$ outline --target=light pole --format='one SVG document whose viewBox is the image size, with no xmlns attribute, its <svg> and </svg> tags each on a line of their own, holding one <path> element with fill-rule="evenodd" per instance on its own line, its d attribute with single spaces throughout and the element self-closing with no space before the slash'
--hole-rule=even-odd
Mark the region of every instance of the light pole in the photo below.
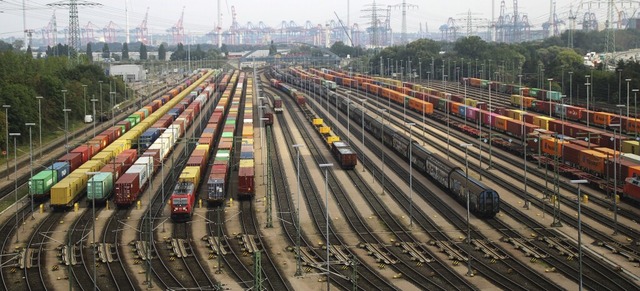
<svg viewBox="0 0 640 291">
<path fill-rule="evenodd" d="M 301 262 L 300 245 L 301 241 L 300 220 L 300 147 L 305 146 L 302 144 L 295 144 L 292 146 L 296 149 L 297 155 L 297 160 L 296 164 L 297 174 L 297 198 L 296 221 L 296 230 L 297 234 L 296 243 L 296 271 L 294 276 L 302 276 L 301 266 Z"/>
<path fill-rule="evenodd" d="M 30 168 L 30 182 L 33 177 L 33 155 L 32 138 L 32 134 L 31 136 L 32 130 L 32 126 L 35 126 L 35 123 L 24 123 L 26 124 L 24 125 L 29 127 L 29 148 Z M 32 219 L 34 219 L 33 214 L 33 193 L 29 193 L 29 195 L 31 199 L 31 207 Z M 31 187 L 28 188 L 31 189 Z"/>
<path fill-rule="evenodd" d="M 618 104 L 620 104 L 622 103 L 621 98 L 621 86 L 622 78 L 621 80 L 622 71 L 624 71 L 620 68 L 618 69 L 617 70 L 617 71 L 619 75 L 619 82 L 618 95 L 619 101 L 618 99 Z"/>
<path fill-rule="evenodd" d="M 95 202 L 96 196 L 95 185 L 97 181 L 95 179 L 95 175 L 102 173 L 100 172 L 86 172 L 87 176 L 89 176 L 89 179 L 92 186 L 92 191 L 93 195 L 92 204 L 93 227 L 93 233 L 92 231 L 93 239 L 93 276 L 93 284 L 94 282 L 93 290 L 96 291 L 97 289 L 97 277 L 96 246 L 96 227 L 95 223 L 96 219 L 95 208 Z"/>
<path fill-rule="evenodd" d="M 413 204 L 412 177 L 412 126 L 416 125 L 414 123 L 408 123 L 405 125 L 409 126 L 410 139 L 409 140 L 409 163 L 410 181 L 409 185 L 410 195 L 409 216 L 410 220 L 410 227 L 414 226 L 413 225 Z"/>
<path fill-rule="evenodd" d="M 103 94 L 102 87 L 103 81 L 101 80 L 97 81 L 99 82 L 100 91 L 100 95 L 98 99 L 100 100 L 100 113 L 102 117 L 103 111 Z M 95 116 L 94 117 L 95 119 Z"/>
<path fill-rule="evenodd" d="M 580 189 L 581 184 L 585 184 L 589 182 L 586 180 L 571 180 L 570 182 L 573 184 L 577 184 L 578 194 L 578 243 L 579 255 L 578 253 L 579 259 L 579 290 L 582 291 L 583 289 L 583 279 L 582 260 L 582 256 L 581 227 L 581 202 L 582 198 L 581 193 L 581 187 Z"/>
<path fill-rule="evenodd" d="M 115 115 L 114 110 L 116 99 L 116 92 L 110 92 L 110 104 L 112 116 L 112 126 L 115 126 L 115 122 L 114 115 Z"/>
<path fill-rule="evenodd" d="M 65 120 L 65 148 L 67 155 L 69 151 L 68 140 L 68 112 L 71 112 L 71 109 L 70 109 L 64 108 L 66 109 L 63 109 Z"/>
<path fill-rule="evenodd" d="M 467 232 L 467 243 L 471 246 L 470 222 L 470 200 L 468 188 L 468 148 L 474 146 L 469 143 L 464 143 L 459 145 L 465 149 L 465 188 L 466 204 L 467 212 L 466 216 Z M 471 267 L 471 256 L 468 259 L 468 265 L 467 276 L 474 276 Z"/>
<path fill-rule="evenodd" d="M 553 79 L 554 78 L 548 78 L 547 80 L 549 83 L 549 93 L 551 90 L 551 86 Z M 550 117 L 552 116 L 552 112 L 553 110 L 551 108 L 551 103 L 549 103 L 549 109 L 550 107 L 549 116 Z"/>
<path fill-rule="evenodd" d="M 625 80 L 627 84 L 627 92 L 626 113 L 627 121 L 629 121 L 629 109 L 630 105 L 629 100 L 630 102 L 629 96 L 630 96 L 629 92 L 630 88 L 629 89 L 630 81 L 633 80 L 629 78 L 625 79 Z"/>
<path fill-rule="evenodd" d="M 634 127 L 635 137 L 637 141 L 638 134 L 637 121 L 638 117 L 637 112 L 637 94 L 639 90 L 640 89 L 632 89 L 632 90 L 634 93 L 634 118 L 636 122 L 634 122 Z"/>
<path fill-rule="evenodd" d="M 590 120 L 589 116 L 589 112 L 590 108 L 589 105 L 589 101 L 590 97 L 589 96 L 590 88 L 589 88 L 591 84 L 589 79 L 590 79 L 591 76 L 589 75 L 585 75 L 585 77 L 587 80 L 586 84 L 585 82 L 586 90 L 586 100 L 586 123 L 587 127 L 589 127 Z"/>
<path fill-rule="evenodd" d="M 347 110 L 347 120 L 348 130 L 347 141 L 350 145 L 350 110 L 351 96 L 351 92 L 349 91 L 346 92 Z M 336 104 L 338 103 L 336 100 Z"/>
<path fill-rule="evenodd" d="M 570 78 L 570 102 L 568 102 L 572 105 L 573 105 L 572 94 L 573 96 L 572 91 L 572 81 L 573 71 L 569 71 L 568 73 Z"/>
<path fill-rule="evenodd" d="M 364 115 L 366 114 L 366 110 L 365 103 L 367 100 L 368 99 L 361 99 L 362 105 L 361 122 L 362 130 L 361 128 L 362 140 L 362 151 L 361 149 L 362 155 L 362 163 L 363 173 L 365 170 L 365 163 L 364 163 L 366 156 L 364 152 L 365 148 L 364 137 Z"/>
<path fill-rule="evenodd" d="M 95 103 L 99 100 L 94 98 L 90 100 L 93 104 L 92 103 L 93 107 L 93 138 L 95 138 L 96 132 L 96 120 Z"/>
<path fill-rule="evenodd" d="M 489 147 L 489 163 L 488 170 L 492 168 L 492 134 L 493 130 L 489 130 L 489 137 L 488 141 Z M 492 107 L 491 85 L 491 83 L 492 83 L 490 80 L 488 88 L 489 94 L 489 105 L 488 109 L 491 113 Z M 489 123 L 490 125 L 492 121 L 495 122 L 494 118 L 490 113 L 489 116 Z"/>
<path fill-rule="evenodd" d="M 383 108 L 379 108 L 378 110 L 381 116 L 382 129 L 380 134 L 382 154 L 382 182 L 381 184 L 382 192 L 381 196 L 385 194 L 384 186 L 385 178 L 385 158 L 384 143 L 383 139 L 384 135 L 384 126 L 385 122 L 384 117 L 384 113 L 388 110 Z"/>
<path fill-rule="evenodd" d="M 330 238 L 329 231 L 329 214 L 328 181 L 328 169 L 333 167 L 333 163 L 327 163 L 323 164 L 319 164 L 319 168 L 324 169 L 325 175 L 325 196 L 326 202 L 325 200 L 326 214 L 326 258 L 327 286 L 327 290 L 330 290 L 330 243 L 329 236 Z"/>
<path fill-rule="evenodd" d="M 610 127 L 614 129 L 613 143 L 615 151 L 618 151 L 618 156 L 614 155 L 614 186 L 613 201 L 614 207 L 613 205 L 614 215 L 614 230 L 613 235 L 617 235 L 618 231 L 617 210 L 618 206 L 617 204 L 618 196 L 618 192 L 617 183 L 618 179 L 616 171 L 620 163 L 619 158 L 620 160 L 620 152 L 619 146 L 621 145 L 616 145 L 616 126 L 619 130 L 620 136 L 622 132 L 622 124 L 620 119 L 620 124 L 610 124 Z M 619 118 L 621 119 L 622 115 L 622 109 L 626 106 L 623 104 L 619 104 L 615 106 L 619 108 Z"/>
<path fill-rule="evenodd" d="M 40 158 L 42 158 L 42 150 L 43 146 L 42 141 L 42 120 L 41 105 L 41 101 L 43 98 L 43 96 L 36 96 L 36 98 L 38 101 L 39 120 L 39 138 Z"/>
<path fill-rule="evenodd" d="M 261 154 L 262 158 L 263 172 L 263 185 L 267 184 L 266 183 L 266 176 L 268 175 L 265 175 L 266 171 L 266 164 L 265 160 L 266 156 L 267 155 Z M 263 123 L 269 119 L 267 118 L 261 117 L 263 118 L 260 118 L 261 123 Z M 261 135 L 261 143 L 264 138 L 264 135 Z M 263 128 L 263 133 L 264 134 L 264 130 Z"/>
<path fill-rule="evenodd" d="M 6 104 L 1 106 L 6 109 L 5 110 L 5 114 L 6 120 L 5 126 L 6 124 L 6 145 L 5 154 L 7 162 L 6 163 L 7 168 L 6 172 L 7 180 L 11 179 L 10 178 L 9 169 L 9 157 L 8 159 L 9 151 L 9 130 L 8 113 L 8 109 L 12 106 Z"/>
<path fill-rule="evenodd" d="M 14 183 L 15 205 L 15 213 L 16 235 L 16 243 L 20 242 L 19 241 L 18 234 L 19 234 L 18 227 L 19 229 L 18 214 L 18 187 L 17 182 L 18 178 L 17 173 L 17 138 L 22 134 L 18 133 L 9 133 L 9 136 L 12 136 L 14 140 Z"/>
<path fill-rule="evenodd" d="M 449 152 L 450 140 L 450 104 L 447 104 L 445 110 L 446 108 L 447 120 L 447 152 Z M 443 75 L 444 91 L 446 93 L 447 84 L 446 80 L 447 80 L 448 75 Z M 450 155 L 447 155 L 447 159 L 449 160 L 450 159 Z M 452 101 L 449 98 L 448 103 Z M 443 64 L 443 68 L 444 70 L 444 66 Z"/>
</svg>

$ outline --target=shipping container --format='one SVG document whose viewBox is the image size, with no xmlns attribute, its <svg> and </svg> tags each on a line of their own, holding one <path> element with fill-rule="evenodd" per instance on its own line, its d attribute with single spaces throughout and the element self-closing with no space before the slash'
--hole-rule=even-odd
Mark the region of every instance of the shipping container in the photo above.
<svg viewBox="0 0 640 291">
<path fill-rule="evenodd" d="M 254 182 L 254 160 L 241 160 L 240 163 L 238 173 L 238 197 L 253 197 L 255 193 Z"/>
<path fill-rule="evenodd" d="M 593 150 L 582 150 L 580 157 L 580 167 L 581 167 L 589 172 L 600 174 L 605 173 L 605 167 L 606 155 L 597 151 Z"/>
<path fill-rule="evenodd" d="M 70 171 L 72 172 L 80 166 L 82 165 L 82 155 L 79 153 L 75 153 L 69 152 L 71 153 L 66 154 L 57 160 L 60 162 L 65 162 L 69 164 L 70 166 Z"/>
<path fill-rule="evenodd" d="M 127 206 L 132 204 L 138 198 L 141 188 L 139 174 L 135 173 L 124 173 L 116 182 L 114 188 L 115 199 L 114 202 L 119 205 L 123 206 Z"/>
<path fill-rule="evenodd" d="M 635 140 L 627 140 L 623 141 L 621 146 L 622 152 L 626 153 L 637 154 L 635 155 L 640 155 L 640 142 Z"/>
<path fill-rule="evenodd" d="M 103 201 L 109 198 L 113 189 L 113 185 L 114 179 L 112 173 L 105 172 L 93 175 L 87 182 L 87 198 L 90 200 L 94 199 L 97 201 Z"/>
<path fill-rule="evenodd" d="M 187 182 L 195 184 L 193 185 L 198 185 L 200 181 L 200 167 L 196 166 L 186 166 L 182 171 L 180 174 L 178 181 L 181 182 Z"/>
</svg>

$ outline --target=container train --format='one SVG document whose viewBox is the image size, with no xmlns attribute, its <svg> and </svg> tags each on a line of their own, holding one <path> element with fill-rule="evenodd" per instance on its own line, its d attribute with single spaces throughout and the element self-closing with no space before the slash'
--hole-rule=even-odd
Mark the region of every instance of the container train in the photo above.
<svg viewBox="0 0 640 291">
<path fill-rule="evenodd" d="M 381 136 L 384 144 L 405 159 L 409 160 L 409 149 L 412 149 L 412 165 L 420 172 L 434 181 L 465 207 L 468 192 L 470 204 L 470 212 L 481 218 L 492 218 L 499 212 L 500 198 L 498 193 L 472 177 L 467 180 L 464 170 L 437 154 L 430 152 L 419 144 L 392 128 L 383 126 L 382 121 L 364 113 L 364 128 L 374 136 Z M 347 106 L 345 102 L 339 102 L 336 94 L 330 94 L 323 92 L 322 96 L 335 105 L 338 101 L 340 110 L 346 113 L 349 108 L 351 118 L 356 124 L 361 125 L 363 111 L 357 106 Z M 465 190 L 465 185 L 468 185 L 468 190 Z"/>
<path fill-rule="evenodd" d="M 353 149 L 345 141 L 340 141 L 340 137 L 333 132 L 330 127 L 325 124 L 322 118 L 318 118 L 312 111 L 307 108 L 305 99 L 303 95 L 291 86 L 276 80 L 272 80 L 271 82 L 274 87 L 284 92 L 289 96 L 294 99 L 306 117 L 312 124 L 316 132 L 322 137 L 323 141 L 342 168 L 347 170 L 354 169 L 357 164 L 357 155 Z"/>
<path fill-rule="evenodd" d="M 50 193 L 51 198 L 50 207 L 63 209 L 73 205 L 80 197 L 85 192 L 89 178 L 88 172 L 97 172 L 124 150 L 131 148 L 143 131 L 149 127 L 151 122 L 155 120 L 173 104 L 178 103 L 182 97 L 179 96 L 181 91 L 188 87 L 193 88 L 213 73 L 209 71 L 203 78 L 203 73 L 199 73 L 187 80 L 181 85 L 171 90 L 164 96 L 156 99 L 126 118 L 127 123 L 121 123 L 104 131 L 99 135 L 61 157 L 58 162 L 69 163 L 69 175 L 59 180 L 56 184 L 51 183 L 50 189 L 43 188 L 32 194 L 41 196 Z M 128 127 L 129 131 L 123 132 Z"/>
</svg>

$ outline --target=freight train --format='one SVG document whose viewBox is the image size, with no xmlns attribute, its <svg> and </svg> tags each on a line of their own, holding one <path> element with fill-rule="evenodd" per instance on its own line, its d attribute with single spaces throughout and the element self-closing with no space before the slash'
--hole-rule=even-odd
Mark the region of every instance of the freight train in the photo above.
<svg viewBox="0 0 640 291">
<path fill-rule="evenodd" d="M 560 157 L 563 165 L 567 164 L 578 169 L 567 172 L 573 177 L 589 180 L 592 184 L 603 189 L 613 188 L 607 177 L 614 173 L 604 166 L 613 164 L 613 154 L 592 153 L 584 156 L 583 161 L 592 160 L 593 165 L 589 166 L 575 161 L 581 160 L 581 154 L 570 155 L 563 162 L 564 150 L 556 150 L 550 145 L 556 137 L 566 141 L 573 140 L 565 136 L 585 136 L 595 143 L 575 151 L 580 152 L 591 147 L 621 148 L 627 157 L 629 153 L 640 154 L 640 143 L 612 133 L 544 116 L 518 110 L 495 108 L 495 112 L 488 111 L 486 104 L 456 94 L 452 94 L 397 80 L 376 77 L 354 76 L 323 69 L 322 74 L 326 77 L 330 77 L 341 85 L 354 86 L 358 88 L 399 103 L 401 95 L 407 94 L 412 97 L 432 103 L 438 111 L 464 118 L 473 127 L 460 124 L 456 126 L 472 135 L 481 136 L 477 126 L 481 125 L 519 140 L 526 138 L 533 141 L 534 134 L 540 142 L 529 147 L 529 152 L 537 153 L 539 148 L 547 155 Z M 552 101 L 538 100 L 531 97 L 512 96 L 512 102 L 519 107 L 521 101 L 526 108 L 546 113 L 553 112 L 569 118 L 579 119 L 585 122 L 588 114 L 590 122 L 606 127 L 612 122 L 613 118 L 608 112 L 599 114 L 570 106 L 553 103 Z M 640 163 L 623 162 L 622 171 L 618 177 L 623 179 L 634 173 L 634 168 L 640 165 Z M 513 150 L 509 143 L 499 138 L 494 141 L 509 150 Z M 494 89 L 499 88 L 505 92 L 510 92 L 505 86 L 486 83 Z M 639 199 L 633 192 L 624 191 L 622 195 L 634 199 Z M 635 128 L 634 122 L 623 122 L 623 128 L 631 129 Z M 306 74 L 295 70 L 290 70 L 296 76 Z M 541 96 L 548 96 L 548 92 L 537 90 Z M 536 135 L 538 129 L 542 131 L 542 136 Z M 311 68 L 312 73 L 319 71 Z M 522 153 L 518 146 L 518 154 Z M 560 149 L 564 148 L 561 141 Z M 527 92 L 516 88 L 520 92 Z M 627 189 L 634 189 L 630 185 Z"/>
<path fill-rule="evenodd" d="M 65 162 L 69 164 L 70 174 L 50 187 L 51 207 L 62 209 L 70 207 L 85 192 L 89 178 L 88 172 L 95 172 L 101 169 L 120 153 L 130 148 L 136 143 L 139 136 L 171 106 L 176 104 L 184 97 L 180 92 L 188 87 L 193 88 L 214 72 L 208 72 L 203 78 L 203 73 L 198 73 L 189 79 L 183 84 L 171 90 L 165 95 L 152 101 L 146 106 L 126 118 L 129 124 L 129 131 L 123 132 L 127 127 L 126 122 L 109 128 L 99 135 L 60 158 L 57 162 Z M 46 188 L 43 188 L 39 195 L 46 195 Z"/>
<path fill-rule="evenodd" d="M 322 118 L 318 118 L 312 111 L 307 108 L 304 96 L 291 86 L 276 80 L 272 80 L 271 82 L 274 87 L 282 91 L 295 100 L 307 119 L 311 122 L 314 128 L 322 138 L 326 146 L 327 146 L 342 168 L 347 170 L 354 169 L 357 164 L 357 155 L 353 149 L 345 141 L 340 141 L 340 137 L 333 132 L 330 127 L 325 124 Z"/>
<path fill-rule="evenodd" d="M 468 192 L 470 204 L 470 211 L 480 218 L 492 218 L 499 212 L 500 204 L 499 193 L 472 177 L 467 180 L 463 170 L 438 154 L 432 153 L 418 143 L 409 139 L 401 133 L 389 127 L 384 127 L 379 119 L 364 114 L 364 129 L 376 136 L 382 136 L 384 144 L 409 161 L 409 148 L 412 148 L 412 165 L 422 173 L 434 181 L 465 207 Z M 339 102 L 339 109 L 346 113 L 349 107 L 351 119 L 360 126 L 363 113 L 359 106 L 347 106 L 345 102 Z M 322 97 L 328 98 L 329 102 L 335 105 L 338 100 L 337 95 L 323 92 Z M 469 186 L 465 192 L 465 185 Z"/>
<path fill-rule="evenodd" d="M 238 173 L 238 199 L 252 199 L 255 195 L 255 169 L 254 148 L 253 113 L 252 107 L 253 105 L 253 79 L 250 78 L 248 84 L 245 96 L 244 105 L 242 135 Z"/>
</svg>

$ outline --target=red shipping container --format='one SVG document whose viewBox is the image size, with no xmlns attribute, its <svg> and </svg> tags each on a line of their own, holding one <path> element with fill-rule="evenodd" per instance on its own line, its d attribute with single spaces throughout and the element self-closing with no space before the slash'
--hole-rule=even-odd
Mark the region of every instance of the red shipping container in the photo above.
<svg viewBox="0 0 640 291">
<path fill-rule="evenodd" d="M 495 122 L 497 114 L 484 111 L 483 113 L 482 111 L 482 122 L 486 125 L 488 125 L 493 128 L 494 126 L 495 128 Z"/>
<path fill-rule="evenodd" d="M 506 108 L 502 107 L 494 107 L 494 113 L 504 116 L 506 116 L 507 115 Z"/>
<path fill-rule="evenodd" d="M 578 166 L 580 163 L 580 157 L 581 151 L 586 149 L 586 148 L 577 144 L 569 143 L 568 144 L 564 144 L 563 149 L 563 157 L 565 162 L 572 166 Z"/>
<path fill-rule="evenodd" d="M 247 197 L 249 196 L 253 196 L 255 192 L 254 183 L 254 167 L 240 167 L 238 171 L 238 182 L 239 180 L 238 189 L 238 195 Z"/>
<path fill-rule="evenodd" d="M 132 204 L 136 200 L 140 191 L 139 179 L 138 174 L 129 173 L 125 173 L 117 180 L 114 187 L 115 199 L 115 203 L 122 206 L 127 206 Z"/>
<path fill-rule="evenodd" d="M 569 139 L 570 143 L 578 145 L 584 147 L 582 148 L 592 149 L 596 147 L 599 147 L 599 143 L 593 143 L 596 141 L 598 140 L 593 140 L 594 142 L 589 142 L 588 142 L 583 139 L 572 139 L 574 140 L 570 140 Z"/>
<path fill-rule="evenodd" d="M 462 103 L 464 103 L 464 97 L 460 95 L 451 95 L 451 100 L 455 102 Z"/>
<path fill-rule="evenodd" d="M 84 145 L 82 145 L 70 151 L 73 153 L 80 153 L 81 155 L 82 163 L 84 163 L 86 162 L 93 156 L 91 151 L 92 147 Z"/>
<path fill-rule="evenodd" d="M 126 170 L 124 168 L 122 163 L 112 163 L 114 162 L 106 164 L 101 170 L 100 168 L 99 172 L 105 172 L 112 173 L 114 178 L 113 177 L 114 183 Z"/>
<path fill-rule="evenodd" d="M 618 159 L 614 165 L 614 160 L 612 155 L 608 155 L 609 159 L 605 168 L 605 172 L 603 173 L 603 177 L 613 179 L 614 175 L 614 167 L 616 167 L 615 172 L 616 176 L 620 179 L 624 179 L 633 175 L 633 173 L 637 173 L 639 169 L 634 169 L 639 165 L 635 163 L 627 160 L 622 159 Z M 608 172 L 608 177 L 607 174 L 607 170 Z"/>
<path fill-rule="evenodd" d="M 114 141 L 122 135 L 123 131 L 122 127 L 118 126 L 115 126 L 110 128 L 113 129 L 114 133 Z"/>
<path fill-rule="evenodd" d="M 483 102 L 477 102 L 476 107 L 482 110 L 488 110 L 487 107 L 488 109 L 487 103 Z"/>
<path fill-rule="evenodd" d="M 467 107 L 465 112 L 467 120 L 472 122 L 475 123 L 478 121 L 479 109 L 477 108 L 471 107 Z"/>
<path fill-rule="evenodd" d="M 543 101 L 539 100 L 536 100 L 535 103 L 536 104 L 535 107 L 538 112 L 541 112 L 548 116 L 552 108 L 551 109 L 552 102 Z"/>
<path fill-rule="evenodd" d="M 203 172 L 205 167 L 206 163 L 205 157 L 201 156 L 191 156 L 187 161 L 186 167 L 187 166 L 196 166 L 200 168 L 200 172 Z"/>
<path fill-rule="evenodd" d="M 522 114 L 524 121 L 525 122 L 530 124 L 534 124 L 534 116 L 538 116 L 537 115 L 527 112 L 523 113 Z"/>
<path fill-rule="evenodd" d="M 566 109 L 566 118 L 570 120 L 579 121 L 582 119 L 582 114 L 585 109 L 580 107 L 571 106 L 567 106 Z"/>
<path fill-rule="evenodd" d="M 70 167 L 70 172 L 72 172 L 84 163 L 82 161 L 82 155 L 79 153 L 75 153 L 71 152 L 67 154 L 66 154 L 57 160 L 60 162 L 65 162 L 69 163 Z"/>
<path fill-rule="evenodd" d="M 116 124 L 116 125 L 123 126 L 125 132 L 130 130 L 131 126 L 131 124 L 129 120 L 123 120 L 117 123 Z"/>
<path fill-rule="evenodd" d="M 218 150 L 230 150 L 232 147 L 232 143 L 227 141 L 220 141 L 218 146 Z"/>
<path fill-rule="evenodd" d="M 211 147 L 213 143 L 213 138 L 210 134 L 210 136 L 201 136 L 198 140 L 198 144 L 206 144 L 210 146 Z"/>
<path fill-rule="evenodd" d="M 137 158 L 137 151 L 134 149 L 130 149 L 124 151 L 117 156 L 115 160 L 118 162 L 122 162 L 123 163 L 127 166 L 127 168 L 133 164 Z"/>
<path fill-rule="evenodd" d="M 108 136 L 104 135 L 99 135 L 97 136 L 91 140 L 90 139 L 90 143 L 95 144 L 99 144 L 100 146 L 100 150 L 104 149 L 110 142 Z"/>
<path fill-rule="evenodd" d="M 613 133 L 606 132 L 604 133 L 599 133 L 600 137 L 600 139 L 597 143 L 601 146 L 606 147 L 613 149 L 615 148 L 620 149 L 621 145 L 621 142 L 628 139 L 628 138 L 624 136 L 620 136 L 620 133 L 616 133 L 615 137 Z"/>
</svg>

